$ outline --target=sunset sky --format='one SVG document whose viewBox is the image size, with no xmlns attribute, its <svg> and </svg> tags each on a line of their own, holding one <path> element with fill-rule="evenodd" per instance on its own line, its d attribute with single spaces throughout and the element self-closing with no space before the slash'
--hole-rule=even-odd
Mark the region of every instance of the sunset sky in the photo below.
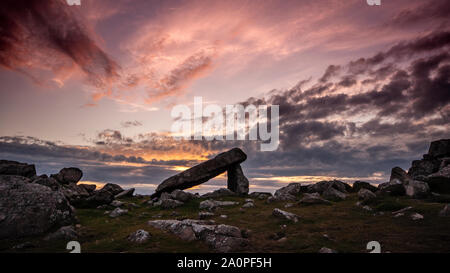
<svg viewBox="0 0 450 273">
<path fill-rule="evenodd" d="M 250 182 L 250 191 L 272 191 L 290 182 L 310 183 L 334 178 L 351 183 L 358 179 L 378 184 L 387 180 L 392 167 L 397 166 L 407 169 L 412 161 L 426 153 L 430 141 L 450 137 L 450 5 L 448 0 L 381 0 L 381 6 L 369 6 L 365 0 L 221 1 L 81 0 L 81 6 L 69 6 L 65 0 L 4 0 L 0 12 L 0 158 L 36 164 L 38 174 L 52 174 L 64 167 L 78 167 L 84 171 L 83 181 L 100 184 L 110 182 L 137 189 L 139 193 L 150 193 L 166 178 L 232 147 L 241 147 L 248 156 L 242 167 Z M 280 145 L 276 151 L 262 152 L 255 141 L 176 141 L 169 134 L 173 121 L 169 111 L 177 104 L 193 105 L 194 96 L 201 96 L 205 104 L 212 103 L 222 105 L 240 103 L 280 105 Z M 222 176 L 194 189 L 203 192 L 226 185 L 226 176 Z"/>
</svg>

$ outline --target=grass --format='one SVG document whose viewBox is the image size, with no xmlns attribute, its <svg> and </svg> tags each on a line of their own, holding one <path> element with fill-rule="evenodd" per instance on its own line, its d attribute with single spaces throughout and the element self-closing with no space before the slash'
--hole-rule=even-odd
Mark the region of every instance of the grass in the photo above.
<svg viewBox="0 0 450 273">
<path fill-rule="evenodd" d="M 374 211 L 370 212 L 355 205 L 358 200 L 356 194 L 351 194 L 346 200 L 327 205 L 314 205 L 306 206 L 298 205 L 285 209 L 284 205 L 288 202 L 278 202 L 266 204 L 264 200 L 255 199 L 255 208 L 240 209 L 246 197 L 227 197 L 220 200 L 238 201 L 241 205 L 220 208 L 212 219 L 217 222 L 251 230 L 250 245 L 241 252 L 277 252 L 316 253 L 323 246 L 342 252 L 367 252 L 366 245 L 369 241 L 380 241 L 383 252 L 450 252 L 450 218 L 439 217 L 438 212 L 443 208 L 443 204 L 432 200 L 416 200 L 405 197 L 387 197 L 371 205 Z M 212 252 L 205 244 L 199 241 L 190 242 L 184 241 L 169 233 L 148 226 L 146 221 L 160 219 L 183 219 L 187 218 L 198 219 L 199 204 L 203 199 L 192 200 L 183 206 L 175 209 L 165 210 L 145 204 L 148 198 L 130 198 L 126 202 L 138 204 L 140 208 L 129 208 L 129 214 L 116 218 L 111 218 L 100 209 L 77 209 L 77 216 L 81 225 L 79 229 L 82 252 L 162 252 L 167 253 Z M 66 242 L 44 242 L 41 237 L 0 241 L 0 252 L 68 252 L 65 248 Z M 151 233 L 151 239 L 145 243 L 140 245 L 130 243 L 126 239 L 128 235 L 138 229 L 144 229 Z M 297 223 L 293 223 L 273 217 L 271 212 L 276 207 L 299 215 L 302 219 Z M 34 243 L 35 248 L 12 250 L 11 246 L 25 241 Z M 409 206 L 414 208 L 401 217 L 393 218 L 391 212 Z M 277 242 L 271 235 L 278 232 L 285 232 L 287 239 L 283 242 Z M 414 221 L 408 216 L 414 212 L 424 215 L 424 220 Z M 220 214 L 226 214 L 228 218 L 220 218 Z"/>
</svg>

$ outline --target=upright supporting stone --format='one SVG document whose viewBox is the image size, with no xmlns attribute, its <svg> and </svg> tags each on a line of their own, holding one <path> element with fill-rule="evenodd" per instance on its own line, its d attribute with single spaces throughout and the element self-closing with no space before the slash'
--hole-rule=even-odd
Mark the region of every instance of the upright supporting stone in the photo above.
<svg viewBox="0 0 450 273">
<path fill-rule="evenodd" d="M 184 190 L 203 183 L 215 177 L 228 170 L 229 168 L 246 160 L 247 156 L 240 148 L 234 148 L 218 155 L 214 158 L 204 162 L 169 178 L 163 181 L 157 188 L 152 197 L 159 197 L 164 192 L 171 192 L 176 189 Z"/>
<path fill-rule="evenodd" d="M 243 173 L 242 169 L 240 165 L 241 164 L 235 164 L 227 170 L 227 185 L 228 189 L 236 193 L 242 195 L 244 195 L 248 194 L 249 190 L 249 182 L 248 180 Z"/>
</svg>

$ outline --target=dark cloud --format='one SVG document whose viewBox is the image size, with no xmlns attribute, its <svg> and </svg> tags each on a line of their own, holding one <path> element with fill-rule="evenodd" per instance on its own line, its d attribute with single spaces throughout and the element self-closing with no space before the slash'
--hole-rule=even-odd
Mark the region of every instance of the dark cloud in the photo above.
<svg viewBox="0 0 450 273">
<path fill-rule="evenodd" d="M 121 126 L 125 128 L 134 127 L 138 127 L 143 125 L 142 122 L 136 120 L 134 121 L 126 121 L 121 123 Z"/>
<path fill-rule="evenodd" d="M 0 12 L 0 65 L 6 68 L 22 72 L 39 82 L 38 77 L 33 75 L 32 69 L 38 68 L 53 71 L 56 75 L 60 70 L 69 69 L 75 64 L 84 72 L 90 84 L 100 88 L 106 88 L 111 80 L 117 76 L 118 65 L 102 50 L 90 36 L 89 32 L 76 14 L 76 9 L 67 5 L 65 0 L 46 1 L 38 0 L 4 0 Z"/>
</svg>

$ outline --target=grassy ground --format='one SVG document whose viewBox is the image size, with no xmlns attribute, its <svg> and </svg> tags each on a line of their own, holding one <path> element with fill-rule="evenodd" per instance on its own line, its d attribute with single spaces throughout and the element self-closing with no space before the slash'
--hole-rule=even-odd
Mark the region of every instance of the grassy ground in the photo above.
<svg viewBox="0 0 450 273">
<path fill-rule="evenodd" d="M 240 209 L 245 197 L 229 197 L 220 199 L 240 202 L 240 205 L 220 209 L 212 219 L 217 222 L 251 230 L 250 243 L 242 252 L 289 252 L 316 253 L 323 246 L 342 252 L 368 252 L 365 245 L 370 241 L 379 241 L 383 252 L 450 252 L 450 218 L 439 217 L 438 212 L 443 208 L 445 199 L 435 200 L 415 200 L 404 197 L 388 197 L 371 206 L 375 211 L 369 212 L 355 205 L 357 198 L 356 194 L 351 194 L 347 200 L 327 205 L 302 206 L 298 205 L 284 209 L 285 201 L 267 204 L 262 200 L 255 199 L 255 208 Z M 173 235 L 146 225 L 148 220 L 198 218 L 199 204 L 203 199 L 193 200 L 181 207 L 174 209 L 164 210 L 146 205 L 147 198 L 132 198 L 124 201 L 138 204 L 140 208 L 131 208 L 129 214 L 114 219 L 104 214 L 104 210 L 94 209 L 77 209 L 77 216 L 79 220 L 81 237 L 79 241 L 83 252 L 212 252 L 203 242 L 186 242 Z M 66 242 L 47 242 L 38 237 L 11 241 L 0 241 L 0 252 L 66 252 Z M 131 244 L 125 238 L 138 229 L 145 229 L 153 235 L 149 241 L 141 245 Z M 299 215 L 302 219 L 297 223 L 293 223 L 273 217 L 271 212 L 276 207 Z M 36 247 L 12 251 L 11 246 L 26 241 L 32 243 Z M 401 217 L 395 219 L 391 212 L 409 206 L 414 208 Z M 288 239 L 281 242 L 274 240 L 272 235 L 278 232 L 283 232 Z M 423 220 L 414 221 L 409 217 L 414 211 L 424 216 Z M 227 215 L 226 219 L 220 218 L 221 213 Z"/>
</svg>

